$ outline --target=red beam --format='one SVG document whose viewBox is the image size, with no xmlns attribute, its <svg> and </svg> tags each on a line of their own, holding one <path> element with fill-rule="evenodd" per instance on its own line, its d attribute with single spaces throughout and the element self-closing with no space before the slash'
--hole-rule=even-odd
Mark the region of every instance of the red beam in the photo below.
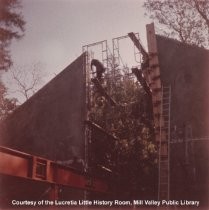
<svg viewBox="0 0 209 210">
<path fill-rule="evenodd" d="M 18 177 L 20 177 L 37 181 L 41 181 L 49 183 L 53 183 L 58 185 L 62 185 L 70 187 L 75 188 L 92 191 L 103 193 L 110 193 L 110 188 L 108 183 L 103 180 L 99 178 L 90 177 L 88 174 L 79 172 L 71 168 L 58 164 L 55 162 L 42 158 L 24 153 L 4 147 L 0 147 L 0 174 L 8 175 Z"/>
</svg>

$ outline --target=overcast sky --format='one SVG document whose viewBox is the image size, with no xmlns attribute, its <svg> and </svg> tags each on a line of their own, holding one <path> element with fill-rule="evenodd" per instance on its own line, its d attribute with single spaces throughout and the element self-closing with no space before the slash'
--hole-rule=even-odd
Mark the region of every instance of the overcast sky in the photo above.
<svg viewBox="0 0 209 210">
<path fill-rule="evenodd" d="M 82 46 L 88 44 L 104 40 L 108 40 L 110 49 L 112 48 L 111 43 L 112 38 L 125 35 L 129 32 L 139 32 L 142 42 L 146 45 L 146 38 L 145 28 L 146 24 L 152 22 L 144 17 L 144 11 L 142 6 L 143 2 L 142 0 L 22 0 L 23 9 L 22 9 L 26 25 L 25 36 L 20 41 L 11 43 L 12 57 L 15 65 L 22 65 L 40 62 L 43 64 L 48 76 L 46 80 L 48 80 L 63 69 L 82 53 Z"/>
</svg>

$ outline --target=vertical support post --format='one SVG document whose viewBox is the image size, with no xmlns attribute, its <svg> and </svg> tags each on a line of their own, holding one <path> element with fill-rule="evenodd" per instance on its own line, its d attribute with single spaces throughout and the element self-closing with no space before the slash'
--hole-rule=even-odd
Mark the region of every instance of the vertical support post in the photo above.
<svg viewBox="0 0 209 210">
<path fill-rule="evenodd" d="M 85 54 L 83 64 L 83 70 L 85 81 L 85 96 L 86 100 L 85 107 L 85 119 L 86 121 L 89 120 L 89 114 L 91 106 L 91 98 L 90 81 L 90 63 L 89 59 L 88 46 L 84 46 L 86 47 L 83 47 L 83 51 L 85 51 Z M 84 170 L 87 171 L 88 169 L 88 138 L 89 138 L 87 125 L 84 125 L 85 134 L 84 139 L 84 156 L 85 166 Z"/>
<path fill-rule="evenodd" d="M 170 88 L 166 90 L 162 87 L 160 75 L 160 69 L 158 57 L 157 43 L 154 26 L 154 23 L 146 25 L 147 31 L 148 52 L 149 56 L 149 69 L 148 69 L 150 81 L 150 85 L 152 92 L 153 113 L 154 117 L 155 131 L 156 140 L 159 146 L 159 167 L 158 172 L 159 170 L 158 191 L 158 200 L 164 199 L 169 200 L 169 193 L 170 189 L 169 180 L 169 147 L 170 123 L 170 119 L 168 119 L 170 115 L 170 110 L 164 107 L 171 104 L 168 101 L 168 104 L 164 103 L 165 100 L 170 100 L 170 93 L 166 92 L 171 89 Z"/>
<path fill-rule="evenodd" d="M 105 66 L 107 69 L 108 71 L 108 51 L 107 40 L 103 40 L 105 41 L 98 42 L 84 46 L 82 48 L 83 52 L 85 52 L 86 53 L 84 57 L 83 67 L 84 69 L 83 70 L 85 81 L 85 91 L 86 97 L 85 95 L 86 100 L 85 115 L 85 121 L 89 121 L 89 116 L 91 112 L 92 106 L 93 89 L 93 85 L 91 84 L 91 80 L 93 77 L 93 73 L 91 70 L 90 62 L 91 58 L 89 51 L 92 47 L 100 45 L 99 46 L 101 47 L 101 51 L 102 61 Z M 86 173 L 89 169 L 89 145 L 91 141 L 91 131 L 87 124 L 86 123 L 84 129 L 85 129 L 84 144 L 84 152 L 85 167 L 84 169 Z M 88 198 L 88 193 L 85 189 L 84 194 L 84 199 L 87 200 Z"/>
<path fill-rule="evenodd" d="M 120 64 L 119 51 L 119 42 L 118 38 L 114 38 L 112 39 L 113 53 L 113 57 L 114 61 L 113 64 L 115 65 L 119 65 Z"/>
<path fill-rule="evenodd" d="M 84 86 L 85 90 L 85 120 L 89 120 L 89 115 L 91 107 L 91 98 L 90 81 L 90 61 L 88 49 L 88 46 L 84 46 L 83 48 L 83 52 L 85 52 L 85 54 L 83 64 L 83 72 L 85 80 Z M 84 124 L 84 163 L 85 161 L 84 171 L 87 172 L 88 170 L 89 165 L 88 160 L 89 159 L 88 154 L 88 140 L 89 142 L 88 128 L 86 124 Z M 83 195 L 85 200 L 87 200 L 87 191 L 85 190 Z"/>
<path fill-rule="evenodd" d="M 32 164 L 31 170 L 32 168 L 31 178 L 34 179 L 36 178 L 36 157 L 33 156 L 32 159 L 31 165 Z"/>
<path fill-rule="evenodd" d="M 59 198 L 58 193 L 59 195 L 59 190 L 58 185 L 54 184 L 51 184 L 51 188 L 48 194 L 48 196 L 49 200 L 54 201 L 54 200 L 58 200 Z"/>
<path fill-rule="evenodd" d="M 170 161 L 171 163 L 170 158 L 170 154 L 171 148 L 170 150 L 171 135 L 171 93 L 172 95 L 171 90 L 172 92 L 171 87 L 171 86 L 170 84 L 169 91 L 169 116 L 168 131 L 168 197 L 170 200 Z"/>
<path fill-rule="evenodd" d="M 160 72 L 158 56 L 156 39 L 154 27 L 153 23 L 146 26 L 147 30 L 147 41 L 148 47 L 149 63 L 149 67 L 148 71 L 150 80 L 151 83 L 149 84 L 152 91 L 152 100 L 153 106 L 154 122 L 155 126 L 156 142 L 160 142 L 162 134 L 161 134 L 160 130 L 160 126 L 164 124 L 163 120 L 159 117 L 161 114 L 162 94 L 162 88 L 160 76 Z"/>
</svg>

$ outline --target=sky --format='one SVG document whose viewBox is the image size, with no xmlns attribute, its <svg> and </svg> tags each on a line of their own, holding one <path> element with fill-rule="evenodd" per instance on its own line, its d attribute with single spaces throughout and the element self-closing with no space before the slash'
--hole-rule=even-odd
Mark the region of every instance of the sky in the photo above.
<svg viewBox="0 0 209 210">
<path fill-rule="evenodd" d="M 47 76 L 45 77 L 44 84 L 61 71 L 82 53 L 82 46 L 107 39 L 109 48 L 112 49 L 112 38 L 127 35 L 128 32 L 139 32 L 140 38 L 143 44 L 146 45 L 146 24 L 152 21 L 144 16 L 143 0 L 22 0 L 22 11 L 26 24 L 25 36 L 21 40 L 12 42 L 11 51 L 14 66 L 29 66 L 33 63 L 41 63 Z"/>
</svg>

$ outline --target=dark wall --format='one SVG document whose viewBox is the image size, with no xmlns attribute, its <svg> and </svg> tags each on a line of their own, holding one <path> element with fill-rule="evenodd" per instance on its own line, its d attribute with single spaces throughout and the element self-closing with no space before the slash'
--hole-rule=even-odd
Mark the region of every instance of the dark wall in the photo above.
<svg viewBox="0 0 209 210">
<path fill-rule="evenodd" d="M 193 46 L 187 45 L 174 40 L 159 36 L 157 36 L 157 44 L 160 67 L 161 79 L 163 85 L 171 85 L 171 141 L 174 141 L 170 146 L 170 169 L 171 191 L 171 199 L 182 199 L 199 200 L 203 206 L 209 205 L 208 200 L 209 192 L 208 188 L 209 182 L 209 140 L 205 139 L 197 140 L 201 138 L 209 135 L 209 51 Z M 193 139 L 196 138 L 196 141 L 186 141 L 189 139 Z"/>
<path fill-rule="evenodd" d="M 17 109 L 13 114 L 9 116 L 1 127 L 1 145 L 3 145 L 16 149 L 32 154 L 55 160 L 67 160 L 75 156 L 82 158 L 84 157 L 84 129 L 85 107 L 85 76 L 84 63 L 85 54 L 83 54 L 67 67 L 32 97 Z"/>
<path fill-rule="evenodd" d="M 161 79 L 163 84 L 170 84 L 172 89 L 171 106 L 171 126 L 176 126 L 181 129 L 185 126 L 191 126 L 192 128 L 193 137 L 209 136 L 209 84 L 208 80 L 209 76 L 209 51 L 205 50 L 205 49 L 194 46 L 187 45 L 174 40 L 159 36 L 157 36 L 157 44 L 159 56 L 160 69 L 161 75 Z"/>
<path fill-rule="evenodd" d="M 186 146 L 185 142 L 177 142 L 171 144 L 170 157 L 170 169 L 171 199 L 180 199 L 199 200 L 202 206 L 209 206 L 209 199 L 208 201 L 209 193 L 209 187 L 208 189 L 209 181 L 208 179 L 209 175 L 209 162 L 208 145 L 208 141 L 189 141 L 187 144 L 187 158 L 185 158 L 186 154 L 185 153 L 185 146 Z"/>
</svg>

